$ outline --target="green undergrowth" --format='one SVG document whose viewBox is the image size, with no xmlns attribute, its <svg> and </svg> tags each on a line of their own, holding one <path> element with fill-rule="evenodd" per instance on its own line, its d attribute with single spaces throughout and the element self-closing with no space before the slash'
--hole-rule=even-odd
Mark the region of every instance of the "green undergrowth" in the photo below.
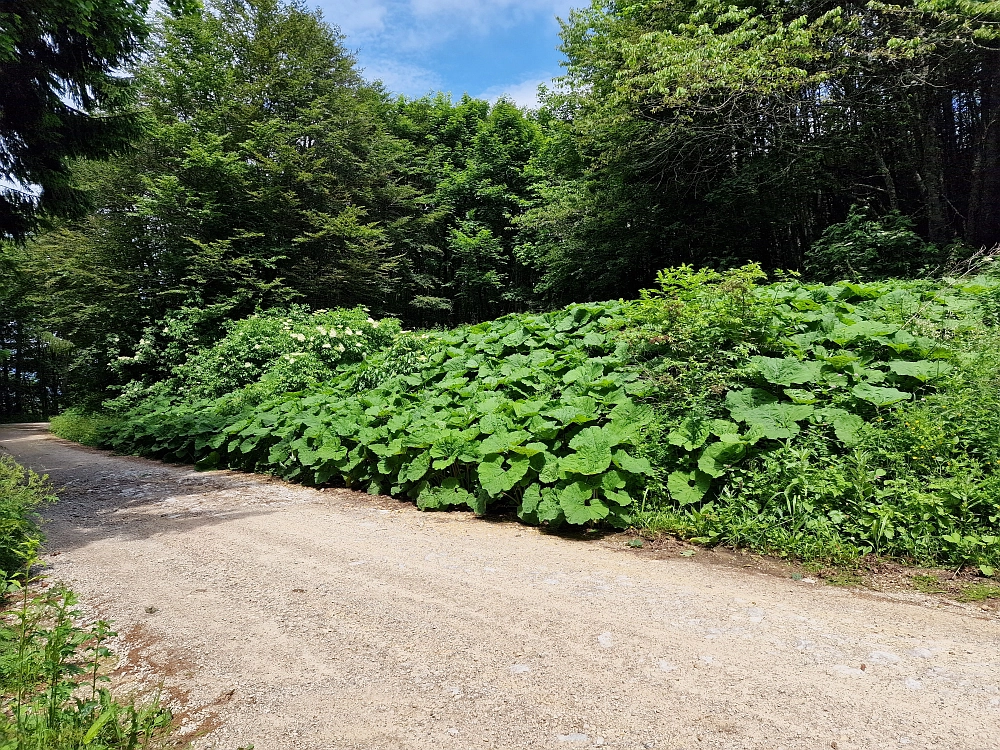
<svg viewBox="0 0 1000 750">
<path fill-rule="evenodd" d="M 602 520 L 622 527 L 631 522 L 630 507 L 654 472 L 639 450 L 645 429 L 656 417 L 651 409 L 637 401 L 649 388 L 627 363 L 627 345 L 614 331 L 623 321 L 622 303 L 578 306 L 551 314 L 516 316 L 453 331 L 398 335 L 391 345 L 359 361 L 331 370 L 327 380 L 302 391 L 258 402 L 260 383 L 253 383 L 218 398 L 177 400 L 157 389 L 111 435 L 107 443 L 115 449 L 198 463 L 203 469 L 220 466 L 271 473 L 311 484 L 338 482 L 368 491 L 412 498 L 422 510 L 464 506 L 479 513 L 512 508 L 526 523 L 584 524 Z M 315 324 L 305 343 L 368 339 L 387 324 L 374 321 L 348 330 Z"/>
<path fill-rule="evenodd" d="M 104 414 L 94 414 L 75 408 L 71 408 L 51 418 L 49 425 L 51 432 L 59 437 L 88 446 L 100 446 L 102 433 L 114 423 L 115 417 Z"/>
<path fill-rule="evenodd" d="M 423 509 L 470 508 L 479 514 L 514 511 L 526 524 L 626 526 L 795 557 L 847 562 L 869 552 L 924 563 L 977 566 L 990 576 L 1000 560 L 1000 426 L 1000 333 L 996 328 L 1000 284 L 989 275 L 941 281 L 809 284 L 788 278 L 769 284 L 756 266 L 720 273 L 682 268 L 662 272 L 658 286 L 635 301 L 575 305 L 553 313 L 516 315 L 450 331 L 405 332 L 393 321 L 374 321 L 355 309 L 351 328 L 300 310 L 272 312 L 236 323 L 216 345 L 198 351 L 159 382 L 134 382 L 112 405 L 118 413 L 100 432 L 102 443 L 117 450 L 218 467 L 270 473 L 310 484 L 332 483 L 412 499 Z M 317 364 L 313 354 L 349 339 L 356 354 Z M 196 381 L 220 382 L 214 371 L 242 369 L 249 375 L 224 387 L 199 388 Z"/>
<path fill-rule="evenodd" d="M 84 623 L 72 592 L 60 587 L 47 587 L 41 579 L 0 581 L 0 691 L 4 707 L 0 713 L 0 749 L 9 750 L 130 750 L 165 747 L 173 717 L 159 703 L 155 695 L 144 701 L 121 701 L 107 688 L 105 671 L 113 655 L 106 643 L 116 635 L 107 622 Z"/>
<path fill-rule="evenodd" d="M 172 718 L 154 697 L 144 701 L 121 701 L 107 688 L 106 668 L 113 662 L 107 642 L 115 636 L 107 622 L 85 623 L 72 592 L 35 574 L 37 550 L 42 540 L 36 510 L 40 504 L 54 500 L 46 480 L 5 457 L 0 457 L 0 547 L 2 567 L 0 580 L 0 750 L 135 750 L 165 746 Z"/>
<path fill-rule="evenodd" d="M 10 456 L 0 454 L 0 579 L 15 575 L 24 570 L 32 556 L 41 536 L 40 519 L 38 509 L 44 504 L 56 500 L 48 484 L 43 478 L 16 463 Z"/>
</svg>

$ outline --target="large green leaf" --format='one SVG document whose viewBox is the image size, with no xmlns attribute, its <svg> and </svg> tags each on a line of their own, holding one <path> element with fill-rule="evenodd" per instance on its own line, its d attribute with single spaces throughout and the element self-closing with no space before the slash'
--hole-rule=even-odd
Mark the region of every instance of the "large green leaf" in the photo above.
<svg viewBox="0 0 1000 750">
<path fill-rule="evenodd" d="M 539 470 L 539 481 L 545 484 L 552 484 L 557 482 L 560 477 L 560 459 L 551 453 L 547 452 L 543 454 L 544 458 L 544 465 Z"/>
<path fill-rule="evenodd" d="M 811 361 L 802 361 L 792 358 L 785 358 L 781 359 L 761 356 L 756 356 L 751 359 L 751 363 L 757 373 L 766 381 L 773 384 L 785 386 L 809 383 L 818 383 L 821 379 L 820 371 L 822 363 Z"/>
<path fill-rule="evenodd" d="M 542 502 L 541 487 L 537 484 L 532 484 L 524 490 L 521 503 L 517 511 L 518 518 L 527 523 L 538 523 L 537 513 L 539 506 Z"/>
<path fill-rule="evenodd" d="M 530 458 L 525 455 L 515 455 L 510 457 L 508 462 L 510 467 L 506 473 L 505 482 L 505 492 L 514 488 L 527 474 L 530 469 Z"/>
<path fill-rule="evenodd" d="M 611 449 L 617 444 L 617 440 L 607 431 L 599 427 L 593 426 L 585 428 L 570 441 L 570 446 L 577 452 L 563 458 L 560 465 L 561 471 L 588 475 L 592 475 L 601 473 L 608 469 L 612 461 Z"/>
<path fill-rule="evenodd" d="M 702 471 L 687 472 L 683 471 L 674 471 L 669 475 L 667 484 L 670 495 L 681 506 L 700 502 L 707 493 L 711 485 L 712 477 L 708 474 Z"/>
<path fill-rule="evenodd" d="M 841 324 L 836 326 L 828 335 L 829 340 L 842 346 L 858 339 L 887 337 L 894 334 L 900 330 L 900 326 L 893 324 L 867 320 L 863 320 L 850 325 Z"/>
<path fill-rule="evenodd" d="M 578 382 L 589 383 L 600 379 L 604 374 L 604 370 L 603 366 L 595 362 L 588 362 L 572 369 L 563 376 L 563 383 L 570 384 Z"/>
<path fill-rule="evenodd" d="M 785 394 L 794 404 L 813 404 L 817 403 L 819 399 L 816 394 L 808 390 L 787 388 L 783 390 Z"/>
<path fill-rule="evenodd" d="M 941 361 L 922 360 L 913 362 L 905 361 L 890 361 L 888 365 L 891 371 L 896 375 L 912 377 L 922 382 L 928 382 L 944 376 L 951 372 L 955 368 L 949 363 Z"/>
<path fill-rule="evenodd" d="M 482 433 L 489 435 L 500 432 L 505 432 L 509 430 L 511 425 L 510 419 L 506 415 L 498 413 L 489 413 L 479 420 L 479 428 Z"/>
<path fill-rule="evenodd" d="M 500 495 L 507 490 L 504 489 L 506 473 L 503 468 L 504 457 L 497 454 L 493 454 L 486 457 L 479 465 L 477 469 L 477 475 L 480 483 L 483 488 L 492 498 Z"/>
<path fill-rule="evenodd" d="M 712 421 L 699 417 L 688 417 L 681 422 L 679 426 L 670 432 L 667 437 L 670 444 L 680 447 L 687 452 L 691 452 L 703 446 L 712 433 Z"/>
<path fill-rule="evenodd" d="M 865 423 L 862 417 L 839 408 L 827 408 L 817 411 L 817 415 L 821 417 L 824 422 L 833 426 L 837 438 L 846 445 L 851 446 L 857 444 L 860 430 Z"/>
<path fill-rule="evenodd" d="M 537 508 L 537 516 L 540 523 L 558 524 L 564 517 L 564 513 L 561 507 L 559 493 L 556 488 L 546 487 L 541 489 L 541 495 L 542 499 Z"/>
<path fill-rule="evenodd" d="M 742 415 L 753 409 L 757 408 L 763 405 L 775 403 L 779 399 L 767 391 L 755 388 L 729 391 L 726 396 L 726 403 L 732 417 L 738 421 L 746 421 Z"/>
<path fill-rule="evenodd" d="M 626 507 L 634 504 L 635 500 L 629 493 L 623 491 L 603 489 L 603 493 L 605 498 L 619 507 Z"/>
<path fill-rule="evenodd" d="M 617 421 L 644 426 L 650 424 L 655 418 L 655 413 L 650 407 L 643 404 L 638 404 L 630 398 L 615 406 L 611 411 L 609 415 L 613 421 Z"/>
<path fill-rule="evenodd" d="M 568 522 L 575 525 L 582 525 L 605 518 L 609 513 L 609 507 L 594 497 L 594 490 L 584 482 L 576 481 L 559 490 L 559 504 Z"/>
<path fill-rule="evenodd" d="M 698 467 L 703 473 L 713 477 L 721 477 L 728 466 L 743 458 L 747 451 L 747 446 L 741 442 L 717 442 L 709 445 L 703 450 L 698 460 Z"/>
<path fill-rule="evenodd" d="M 627 484 L 627 478 L 621 471 L 613 469 L 601 475 L 601 486 L 606 490 L 619 490 L 624 488 Z"/>
<path fill-rule="evenodd" d="M 720 437 L 727 434 L 734 434 L 739 432 L 739 426 L 735 423 L 728 420 L 718 419 L 713 419 L 710 424 L 710 428 L 711 434 Z"/>
<path fill-rule="evenodd" d="M 430 468 L 431 462 L 431 455 L 429 451 L 424 451 L 400 471 L 400 481 L 416 482 L 423 478 Z"/>
<path fill-rule="evenodd" d="M 878 407 L 890 406 L 911 399 L 911 394 L 893 388 L 879 387 L 870 385 L 866 383 L 862 383 L 853 387 L 851 393 L 858 398 L 873 404 Z"/>
<path fill-rule="evenodd" d="M 503 470 L 504 458 L 499 455 L 491 455 L 480 464 L 477 471 L 481 486 L 493 498 L 512 490 L 527 474 L 530 468 L 530 459 L 523 455 L 515 455 L 510 458 L 509 469 Z"/>
<path fill-rule="evenodd" d="M 480 450 L 484 455 L 494 453 L 506 453 L 526 442 L 532 436 L 528 432 L 521 430 L 509 432 L 498 432 L 487 437 L 480 445 Z"/>
<path fill-rule="evenodd" d="M 624 450 L 618 449 L 613 452 L 612 459 L 615 465 L 631 474 L 652 476 L 653 471 L 649 461 L 644 457 L 636 457 L 632 456 Z"/>
<path fill-rule="evenodd" d="M 589 412 L 576 406 L 566 404 L 546 412 L 545 416 L 550 418 L 562 425 L 568 425 L 574 423 L 584 423 L 595 420 L 596 416 L 593 412 Z"/>
<path fill-rule="evenodd" d="M 805 404 L 795 404 L 768 402 L 764 398 L 755 399 L 750 396 L 733 405 L 731 401 L 731 414 L 737 420 L 745 423 L 751 428 L 756 428 L 762 436 L 771 439 L 788 439 L 798 434 L 800 430 L 798 422 L 808 419 L 815 411 L 815 407 Z M 743 405 L 755 401 L 764 401 L 762 405 L 750 407 Z"/>
</svg>

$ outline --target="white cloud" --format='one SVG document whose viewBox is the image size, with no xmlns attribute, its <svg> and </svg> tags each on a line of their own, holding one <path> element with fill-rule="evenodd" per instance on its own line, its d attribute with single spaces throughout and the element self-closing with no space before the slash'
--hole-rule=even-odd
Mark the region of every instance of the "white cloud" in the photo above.
<svg viewBox="0 0 1000 750">
<path fill-rule="evenodd" d="M 501 98 L 508 98 L 520 107 L 537 108 L 539 104 L 538 97 L 538 87 L 542 84 L 551 84 L 551 76 L 549 77 L 528 79 L 519 83 L 495 86 L 490 87 L 480 94 L 479 98 L 495 101 Z"/>
<path fill-rule="evenodd" d="M 403 94 L 410 97 L 418 97 L 441 89 L 443 84 L 438 74 L 424 67 L 383 58 L 365 62 L 361 69 L 365 78 L 371 81 L 380 80 L 390 92 Z"/>
<path fill-rule="evenodd" d="M 355 51 L 366 78 L 382 80 L 389 90 L 411 96 L 419 96 L 434 90 L 449 90 L 449 86 L 433 71 L 435 56 L 448 51 L 449 45 L 488 44 L 490 35 L 498 32 L 505 33 L 517 28 L 551 29 L 553 48 L 556 44 L 556 16 L 565 18 L 572 7 L 586 5 L 588 0 L 306 0 L 319 4 L 329 22 L 338 25 L 347 37 L 346 47 Z M 502 86 L 491 86 L 481 95 L 493 99 L 506 95 L 521 106 L 537 106 L 537 84 L 548 81 L 545 68 L 532 66 L 522 71 L 511 71 L 508 65 L 502 79 L 523 78 Z M 484 71 L 483 86 L 491 82 L 488 71 Z M 464 91 L 451 91 L 456 97 Z M 547 68 L 551 62 L 541 63 Z"/>
<path fill-rule="evenodd" d="M 533 19 L 549 21 L 556 15 L 565 15 L 572 4 L 566 0 L 549 0 L 543 3 L 536 0 L 409 0 L 410 10 L 415 18 L 439 21 L 444 20 L 453 31 L 470 30 L 480 33 L 488 32 L 499 27 L 507 27 Z"/>
<path fill-rule="evenodd" d="M 373 0 L 329 0 L 321 4 L 325 19 L 331 23 L 337 25 L 348 38 L 349 46 L 352 40 L 368 38 L 385 30 L 387 17 L 390 10 L 386 2 L 377 2 Z"/>
<path fill-rule="evenodd" d="M 319 0 L 325 17 L 348 35 L 349 46 L 375 44 L 386 47 L 390 42 L 396 49 L 427 50 L 457 36 L 470 33 L 484 35 L 499 28 L 506 28 L 529 21 L 552 22 L 555 16 L 566 16 L 570 8 L 582 4 L 571 0 Z"/>
</svg>

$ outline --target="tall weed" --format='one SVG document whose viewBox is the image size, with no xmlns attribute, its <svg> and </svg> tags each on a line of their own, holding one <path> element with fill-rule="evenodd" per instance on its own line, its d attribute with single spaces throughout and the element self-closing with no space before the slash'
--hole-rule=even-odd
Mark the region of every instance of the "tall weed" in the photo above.
<svg viewBox="0 0 1000 750">
<path fill-rule="evenodd" d="M 40 542 L 42 535 L 38 508 L 45 503 L 54 502 L 55 498 L 45 478 L 19 465 L 9 456 L 0 454 L 0 577 L 12 576 L 24 573 Z"/>
<path fill-rule="evenodd" d="M 159 705 L 156 695 L 144 703 L 118 701 L 106 687 L 105 668 L 112 654 L 106 643 L 115 635 L 106 621 L 82 626 L 73 593 L 61 587 L 45 588 L 44 582 L 37 578 L 26 581 L 0 580 L 0 693 L 4 698 L 4 709 L 0 714 L 0 747 L 4 750 L 136 750 L 163 746 L 171 725 L 171 713 Z"/>
</svg>

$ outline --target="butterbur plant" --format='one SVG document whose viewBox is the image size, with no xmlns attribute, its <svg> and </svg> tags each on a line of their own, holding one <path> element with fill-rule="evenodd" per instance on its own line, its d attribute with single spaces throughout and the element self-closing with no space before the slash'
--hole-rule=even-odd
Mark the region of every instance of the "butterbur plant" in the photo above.
<svg viewBox="0 0 1000 750">
<path fill-rule="evenodd" d="M 408 364 L 400 370 L 382 369 L 383 376 L 372 381 L 370 362 L 344 365 L 333 378 L 300 394 L 287 394 L 242 414 L 231 414 L 220 401 L 148 408 L 133 413 L 111 443 L 118 448 L 197 462 L 204 468 L 219 466 L 268 472 L 300 481 L 321 484 L 336 481 L 371 492 L 411 498 L 424 510 L 464 507 L 484 515 L 490 508 L 511 508 L 526 522 L 553 525 L 607 522 L 621 527 L 629 522 L 632 504 L 652 469 L 641 453 L 644 432 L 654 414 L 636 400 L 647 388 L 621 358 L 614 329 L 621 316 L 621 303 L 582 305 L 547 315 L 515 316 L 454 331 L 418 334 L 419 346 L 408 348 Z M 392 323 L 380 322 L 379 327 L 391 330 Z"/>
<path fill-rule="evenodd" d="M 363 309 L 311 314 L 264 313 L 233 325 L 224 340 L 189 357 L 165 383 L 192 382 L 187 391 L 161 385 L 103 433 L 107 447 L 196 464 L 268 473 L 309 484 L 336 484 L 411 500 L 424 510 L 471 509 L 477 514 L 510 513 L 531 524 L 659 527 L 709 543 L 727 543 L 791 555 L 845 560 L 868 553 L 993 570 L 1000 561 L 997 463 L 998 351 L 990 304 L 1000 283 L 991 276 L 936 281 L 813 284 L 787 277 L 770 284 L 757 265 L 727 270 L 666 269 L 639 301 L 578 304 L 546 314 L 522 314 L 448 331 L 403 332 L 396 321 L 368 319 Z M 226 390 L 245 354 L 246 378 Z"/>
</svg>

